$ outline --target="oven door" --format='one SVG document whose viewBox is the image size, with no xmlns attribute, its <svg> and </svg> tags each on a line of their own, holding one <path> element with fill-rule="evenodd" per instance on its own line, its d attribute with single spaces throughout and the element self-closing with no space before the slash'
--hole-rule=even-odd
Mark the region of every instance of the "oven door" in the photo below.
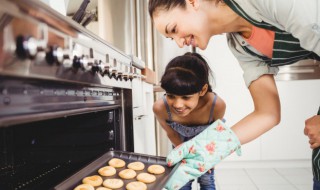
<svg viewBox="0 0 320 190">
<path fill-rule="evenodd" d="M 1 140 L 0 180 L 0 189 L 4 190 L 8 189 L 37 189 L 42 190 L 51 188 L 95 159 L 110 150 L 120 150 L 120 132 L 119 130 L 120 108 L 113 109 L 47 120 L 18 125 L 7 128 L 0 128 Z"/>
<path fill-rule="evenodd" d="M 108 151 L 113 150 L 133 151 L 132 111 L 131 98 L 131 90 L 94 86 L 86 84 L 44 80 L 28 78 L 21 78 L 5 76 L 0 76 L 0 110 L 0 190 L 20 189 L 45 190 L 50 189 Z"/>
</svg>

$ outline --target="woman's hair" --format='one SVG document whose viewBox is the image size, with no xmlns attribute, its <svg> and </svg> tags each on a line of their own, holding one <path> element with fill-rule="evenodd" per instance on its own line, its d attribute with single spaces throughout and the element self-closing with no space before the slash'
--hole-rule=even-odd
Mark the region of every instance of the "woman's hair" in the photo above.
<svg viewBox="0 0 320 190">
<path fill-rule="evenodd" d="M 196 53 L 192 53 L 188 52 L 181 56 L 176 57 L 170 61 L 166 67 L 163 75 L 160 82 L 163 89 L 168 93 L 179 95 L 188 95 L 200 92 L 205 84 L 208 84 L 208 91 L 212 93 L 212 88 L 209 82 L 209 76 L 213 76 L 211 70 L 209 66 L 205 60 L 200 54 Z"/>
<path fill-rule="evenodd" d="M 160 10 L 158 9 L 166 10 L 170 10 L 170 9 L 175 7 L 186 8 L 186 0 L 149 0 L 148 7 L 149 14 L 152 19 L 156 11 Z M 215 4 L 217 4 L 221 1 L 224 1 L 222 0 L 214 0 L 215 2 Z"/>
<path fill-rule="evenodd" d="M 154 13 L 158 10 L 156 9 L 162 8 L 164 10 L 170 10 L 171 8 L 179 6 L 179 7 L 184 8 L 186 7 L 186 0 L 149 0 L 148 7 L 150 17 L 153 18 Z"/>
</svg>

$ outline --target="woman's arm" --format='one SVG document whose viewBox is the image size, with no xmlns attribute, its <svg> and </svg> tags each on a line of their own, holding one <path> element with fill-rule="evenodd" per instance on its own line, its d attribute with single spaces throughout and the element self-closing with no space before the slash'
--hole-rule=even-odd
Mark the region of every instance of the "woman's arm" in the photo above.
<svg viewBox="0 0 320 190">
<path fill-rule="evenodd" d="M 232 129 L 239 139 L 240 143 L 243 144 L 247 143 L 255 139 L 263 134 L 275 126 L 280 122 L 280 117 L 281 113 L 279 96 L 273 75 L 262 75 L 261 77 L 251 83 L 249 87 L 250 92 L 254 103 L 254 111 L 241 120 L 232 127 Z"/>
<path fill-rule="evenodd" d="M 155 116 L 162 128 L 166 131 L 167 135 L 167 136 L 171 142 L 175 147 L 183 143 L 181 139 L 180 140 L 180 135 L 169 126 L 166 122 L 166 118 L 165 114 L 167 114 L 165 106 L 163 103 L 162 99 L 158 100 L 153 104 L 153 111 L 155 115 Z"/>
</svg>

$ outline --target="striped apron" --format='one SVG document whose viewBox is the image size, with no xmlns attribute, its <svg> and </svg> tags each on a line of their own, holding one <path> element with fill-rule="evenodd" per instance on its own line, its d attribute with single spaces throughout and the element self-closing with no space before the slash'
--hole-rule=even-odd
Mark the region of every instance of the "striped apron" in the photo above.
<svg viewBox="0 0 320 190">
<path fill-rule="evenodd" d="M 241 46 L 246 52 L 263 60 L 270 66 L 278 66 L 291 64 L 301 60 L 308 59 L 314 59 L 320 61 L 320 57 L 316 53 L 303 49 L 300 45 L 299 39 L 292 36 L 292 34 L 285 31 L 279 29 L 274 26 L 267 23 L 263 21 L 259 22 L 249 17 L 241 7 L 233 0 L 223 0 L 227 5 L 240 16 L 247 20 L 249 22 L 257 27 L 266 29 L 271 30 L 275 32 L 275 37 L 273 49 L 273 57 L 271 58 L 264 56 L 259 55 L 255 53 L 245 46 Z"/>
<path fill-rule="evenodd" d="M 259 55 L 255 53 L 248 48 L 244 46 L 241 47 L 248 53 L 253 56 L 255 56 L 266 62 L 270 66 L 278 66 L 292 64 L 296 62 L 301 60 L 308 59 L 320 60 L 320 57 L 316 53 L 303 49 L 300 45 L 299 39 L 295 38 L 289 33 L 285 31 L 279 29 L 274 26 L 262 21 L 263 22 L 259 22 L 253 19 L 233 0 L 224 0 L 225 3 L 234 11 L 253 25 L 257 27 L 263 28 L 269 30 L 275 31 L 275 37 L 273 49 L 273 57 L 271 58 L 264 56 Z M 318 181 L 320 181 L 320 148 L 318 148 L 313 150 L 312 157 L 312 166 L 314 178 Z M 319 109 L 318 115 L 320 115 L 320 107 Z"/>
</svg>

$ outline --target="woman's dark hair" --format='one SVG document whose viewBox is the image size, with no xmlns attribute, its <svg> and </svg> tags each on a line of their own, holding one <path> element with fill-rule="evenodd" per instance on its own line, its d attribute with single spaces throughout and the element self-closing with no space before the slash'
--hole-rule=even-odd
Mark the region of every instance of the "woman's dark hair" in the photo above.
<svg viewBox="0 0 320 190">
<path fill-rule="evenodd" d="M 204 58 L 200 54 L 196 53 L 192 53 L 188 52 L 181 56 L 176 57 L 170 61 L 166 67 L 163 75 L 160 82 L 162 87 L 166 92 L 177 95 L 187 95 L 196 93 L 201 91 L 204 85 L 208 83 L 208 91 L 212 93 L 212 88 L 209 82 L 209 75 L 213 76 L 212 75 L 211 69 Z"/>
<path fill-rule="evenodd" d="M 148 7 L 149 14 L 152 19 L 154 14 L 157 10 L 157 9 L 162 8 L 164 10 L 169 10 L 174 7 L 178 6 L 182 8 L 185 8 L 186 6 L 186 0 L 149 0 Z"/>
</svg>

